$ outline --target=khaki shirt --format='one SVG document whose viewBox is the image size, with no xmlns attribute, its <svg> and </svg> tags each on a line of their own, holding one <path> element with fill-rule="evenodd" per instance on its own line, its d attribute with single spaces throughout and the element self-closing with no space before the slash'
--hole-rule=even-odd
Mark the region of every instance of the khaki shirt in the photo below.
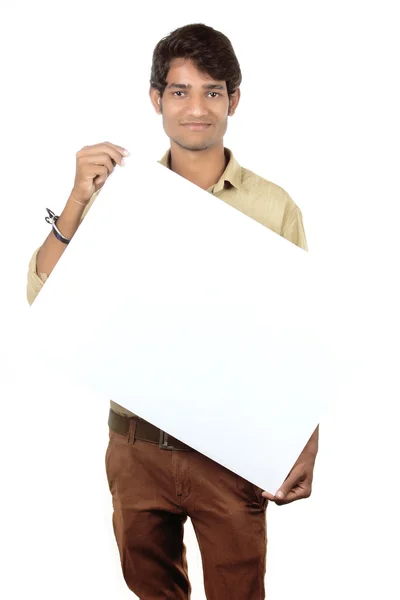
<svg viewBox="0 0 400 600">
<path fill-rule="evenodd" d="M 229 149 L 225 147 L 225 153 L 229 160 L 227 167 L 217 183 L 206 190 L 225 202 L 303 249 L 307 251 L 307 245 L 301 211 L 284 189 L 247 169 L 240 166 Z M 47 279 L 47 274 L 37 273 L 36 266 L 36 260 L 40 247 L 34 253 L 30 261 L 27 279 L 27 298 L 31 305 Z M 111 408 L 120 415 L 135 416 L 130 411 L 112 401 Z M 159 162 L 170 169 L 170 150 L 168 150 Z M 85 217 L 99 192 L 95 192 L 83 212 L 81 220 Z"/>
</svg>

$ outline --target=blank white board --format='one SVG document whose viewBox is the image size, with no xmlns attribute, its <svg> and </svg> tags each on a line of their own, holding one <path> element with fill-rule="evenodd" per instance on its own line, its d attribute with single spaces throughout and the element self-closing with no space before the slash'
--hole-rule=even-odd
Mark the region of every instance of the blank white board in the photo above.
<svg viewBox="0 0 400 600">
<path fill-rule="evenodd" d="M 327 320 L 329 313 L 326 290 L 321 286 L 320 269 L 311 255 L 160 164 L 126 158 L 126 167 L 118 168 L 109 178 L 32 306 L 25 341 L 26 347 L 33 343 L 38 368 L 58 369 L 125 407 L 272 494 L 277 491 L 320 420 L 333 387 Z M 54 323 L 53 331 L 44 333 L 44 323 Z"/>
</svg>

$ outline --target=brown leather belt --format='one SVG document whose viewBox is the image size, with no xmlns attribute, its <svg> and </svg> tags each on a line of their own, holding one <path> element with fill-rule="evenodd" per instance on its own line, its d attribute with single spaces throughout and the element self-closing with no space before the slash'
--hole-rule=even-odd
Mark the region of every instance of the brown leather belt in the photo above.
<svg viewBox="0 0 400 600">
<path fill-rule="evenodd" d="M 135 434 L 135 440 L 139 440 L 151 443 L 156 444 L 162 449 L 167 450 L 172 450 L 189 451 L 193 449 L 185 444 L 144 420 L 136 417 L 125 417 L 116 413 L 110 409 L 108 424 L 110 428 L 115 432 L 124 435 L 128 435 L 131 421 L 132 419 L 136 421 Z"/>
</svg>

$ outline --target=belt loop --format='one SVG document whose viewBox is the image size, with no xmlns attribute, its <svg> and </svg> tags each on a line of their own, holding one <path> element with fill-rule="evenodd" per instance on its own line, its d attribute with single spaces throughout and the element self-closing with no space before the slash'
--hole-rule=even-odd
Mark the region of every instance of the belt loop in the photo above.
<svg viewBox="0 0 400 600">
<path fill-rule="evenodd" d="M 128 444 L 134 445 L 135 441 L 135 436 L 136 430 L 137 418 L 133 417 L 131 419 L 130 417 L 128 436 Z"/>
</svg>

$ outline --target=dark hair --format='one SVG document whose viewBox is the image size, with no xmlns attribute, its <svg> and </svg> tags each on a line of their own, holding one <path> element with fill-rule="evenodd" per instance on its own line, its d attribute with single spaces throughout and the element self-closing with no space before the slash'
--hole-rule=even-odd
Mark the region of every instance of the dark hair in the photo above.
<svg viewBox="0 0 400 600">
<path fill-rule="evenodd" d="M 167 83 L 166 79 L 170 68 L 171 61 L 176 58 L 184 58 L 192 60 L 195 65 L 200 72 L 207 74 L 215 80 L 226 81 L 228 94 L 229 96 L 240 86 L 242 79 L 241 68 L 230 41 L 223 33 L 203 24 L 199 23 L 184 26 L 177 29 L 159 41 L 153 52 L 150 85 L 158 90 L 162 97 Z"/>
</svg>

